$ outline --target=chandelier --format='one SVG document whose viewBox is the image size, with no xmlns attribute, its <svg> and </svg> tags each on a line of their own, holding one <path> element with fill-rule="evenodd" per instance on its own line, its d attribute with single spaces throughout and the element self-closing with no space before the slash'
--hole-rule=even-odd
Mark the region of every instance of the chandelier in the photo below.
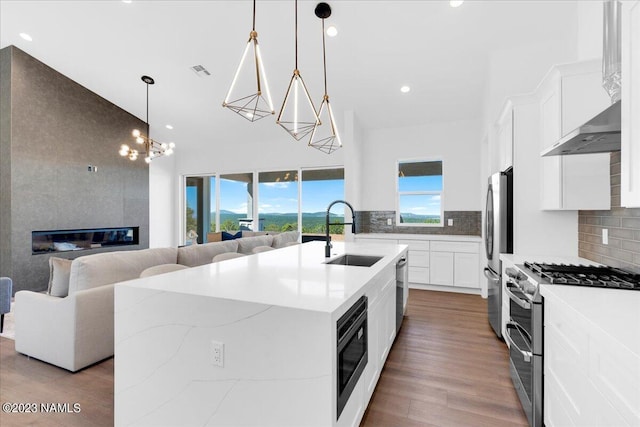
<svg viewBox="0 0 640 427">
<path fill-rule="evenodd" d="M 310 139 L 308 145 L 328 154 L 342 147 L 342 143 L 337 128 L 327 92 L 326 59 L 325 36 L 325 19 L 331 15 L 331 7 L 326 3 L 318 3 L 315 9 L 316 16 L 322 20 L 323 72 L 324 70 L 324 95 L 318 113 L 319 120 L 312 130 Z M 324 122 L 324 126 L 319 125 Z"/>
<path fill-rule="evenodd" d="M 136 161 L 139 155 L 145 155 L 145 163 L 150 163 L 154 158 L 171 155 L 174 151 L 175 144 L 172 142 L 168 144 L 159 142 L 150 138 L 149 113 L 149 86 L 155 83 L 154 78 L 145 75 L 140 78 L 147 85 L 146 92 L 146 135 L 142 134 L 137 128 L 132 131 L 132 135 L 135 139 L 135 143 L 141 146 L 140 150 L 133 148 L 126 144 L 121 145 L 119 152 L 122 157 L 127 157 L 132 161 Z"/>
<path fill-rule="evenodd" d="M 256 4 L 255 0 L 253 2 L 253 26 L 242 57 L 222 106 L 227 108 L 237 113 L 242 117 L 252 122 L 256 121 L 269 115 L 275 114 L 257 38 L 258 34 L 255 30 Z M 253 64 L 244 69 L 243 66 L 250 50 L 252 52 Z M 244 94 L 236 98 L 235 92 Z M 263 87 L 265 96 L 263 96 Z"/>
<path fill-rule="evenodd" d="M 298 68 L 298 25 L 297 0 L 295 0 L 295 69 L 286 93 L 284 101 L 276 122 L 298 141 L 311 133 L 320 122 L 311 98 Z M 293 93 L 293 102 L 289 102 Z"/>
</svg>

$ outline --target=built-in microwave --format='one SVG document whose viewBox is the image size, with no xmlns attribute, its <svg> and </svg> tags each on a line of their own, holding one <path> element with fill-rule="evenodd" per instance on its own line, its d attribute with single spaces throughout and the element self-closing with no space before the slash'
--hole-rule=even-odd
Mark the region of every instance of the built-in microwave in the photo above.
<svg viewBox="0 0 640 427">
<path fill-rule="evenodd" d="M 369 300 L 363 295 L 337 322 L 337 419 L 339 418 L 353 390 L 366 366 L 368 359 L 367 305 Z"/>
</svg>

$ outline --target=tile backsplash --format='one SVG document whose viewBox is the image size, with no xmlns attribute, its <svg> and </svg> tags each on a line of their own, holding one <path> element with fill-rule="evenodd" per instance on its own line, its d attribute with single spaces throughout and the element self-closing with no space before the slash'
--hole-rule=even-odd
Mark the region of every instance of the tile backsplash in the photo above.
<svg viewBox="0 0 640 427">
<path fill-rule="evenodd" d="M 395 211 L 356 211 L 356 229 L 357 233 L 385 233 L 408 234 L 430 234 L 453 235 L 462 235 L 481 236 L 481 211 L 444 211 L 444 227 L 438 227 L 396 226 L 396 215 Z M 447 227 L 448 219 L 453 219 L 453 225 Z M 391 219 L 393 225 L 387 225 L 387 219 Z"/>
<path fill-rule="evenodd" d="M 611 174 L 611 209 L 606 211 L 579 211 L 579 256 L 604 264 L 629 270 L 640 273 L 640 208 L 620 208 L 620 152 L 613 152 L 611 156 L 610 170 Z M 608 246 L 602 243 L 603 229 L 608 229 Z"/>
</svg>

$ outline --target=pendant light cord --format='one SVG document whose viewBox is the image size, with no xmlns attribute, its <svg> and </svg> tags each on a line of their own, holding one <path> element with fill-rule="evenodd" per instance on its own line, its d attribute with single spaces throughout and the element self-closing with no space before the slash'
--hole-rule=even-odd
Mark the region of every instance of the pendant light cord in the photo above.
<svg viewBox="0 0 640 427">
<path fill-rule="evenodd" d="M 298 67 L 298 39 L 297 41 L 298 35 L 298 11 L 297 4 L 298 4 L 297 0 L 295 0 L 295 68 L 297 71 Z"/>
<path fill-rule="evenodd" d="M 150 139 L 150 127 L 148 118 L 149 116 L 149 83 L 145 82 L 146 86 L 146 116 L 147 134 L 147 138 Z"/>
<path fill-rule="evenodd" d="M 327 80 L 326 63 L 326 59 L 325 38 L 325 20 L 323 17 L 322 22 L 322 30 L 323 38 L 322 36 L 323 46 L 323 60 L 324 80 L 324 87 L 325 91 L 324 95 L 327 96 Z"/>
<path fill-rule="evenodd" d="M 255 27 L 256 11 L 256 0 L 254 0 L 253 3 L 253 21 L 252 30 L 255 31 Z"/>
</svg>

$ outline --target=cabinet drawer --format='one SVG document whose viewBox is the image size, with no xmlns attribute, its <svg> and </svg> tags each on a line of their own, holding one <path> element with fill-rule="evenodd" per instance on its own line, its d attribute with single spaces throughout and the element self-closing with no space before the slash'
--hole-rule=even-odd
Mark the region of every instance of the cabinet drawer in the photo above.
<svg viewBox="0 0 640 427">
<path fill-rule="evenodd" d="M 412 283 L 429 284 L 429 269 L 424 267 L 413 267 L 409 266 L 408 269 L 408 281 Z"/>
<path fill-rule="evenodd" d="M 432 241 L 430 247 L 430 251 L 449 252 L 456 252 L 475 253 L 479 253 L 479 243 L 475 242 L 460 242 L 438 241 Z"/>
<path fill-rule="evenodd" d="M 402 240 L 402 239 L 397 242 L 400 244 L 404 244 L 409 246 L 409 250 L 425 251 L 429 251 L 430 247 L 430 242 L 428 241 L 414 240 Z"/>
<path fill-rule="evenodd" d="M 410 250 L 408 254 L 408 261 L 410 267 L 429 267 L 429 251 L 416 251 Z"/>
</svg>

